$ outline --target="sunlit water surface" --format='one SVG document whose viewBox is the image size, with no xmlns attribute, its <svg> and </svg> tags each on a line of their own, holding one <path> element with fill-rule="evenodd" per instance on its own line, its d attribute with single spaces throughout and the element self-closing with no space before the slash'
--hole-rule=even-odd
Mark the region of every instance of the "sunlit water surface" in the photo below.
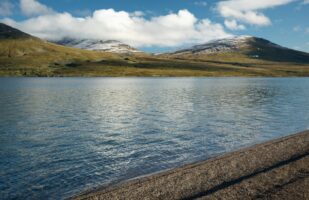
<svg viewBox="0 0 309 200">
<path fill-rule="evenodd" d="M 309 128 L 309 78 L 303 78 L 0 78 L 0 199 L 62 199 L 94 187 L 120 181 L 201 160 L 246 146 L 297 132 Z"/>
</svg>

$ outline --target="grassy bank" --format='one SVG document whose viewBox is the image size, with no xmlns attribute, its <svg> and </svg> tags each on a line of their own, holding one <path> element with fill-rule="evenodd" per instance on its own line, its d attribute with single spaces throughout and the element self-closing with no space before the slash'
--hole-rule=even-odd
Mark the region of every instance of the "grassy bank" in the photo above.
<svg viewBox="0 0 309 200">
<path fill-rule="evenodd" d="M 144 56 L 126 56 L 124 55 L 114 58 L 106 56 L 97 57 L 97 54 L 91 61 L 87 55 L 83 58 L 76 59 L 74 58 L 68 58 L 54 59 L 50 61 L 48 59 L 40 58 L 30 63 L 28 58 L 22 57 L 11 60 L 8 58 L 0 58 L 0 76 L 88 76 L 92 77 L 103 76 L 175 76 L 237 76 L 252 77 L 257 76 L 280 77 L 298 76 L 300 77 L 309 76 L 309 64 L 283 63 L 252 60 L 230 60 L 222 62 L 220 59 L 195 60 L 191 59 L 184 60 L 184 59 Z"/>
</svg>

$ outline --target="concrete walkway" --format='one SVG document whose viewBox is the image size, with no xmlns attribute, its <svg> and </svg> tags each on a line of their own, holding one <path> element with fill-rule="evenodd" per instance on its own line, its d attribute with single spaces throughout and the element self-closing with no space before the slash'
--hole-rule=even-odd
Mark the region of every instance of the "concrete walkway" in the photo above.
<svg viewBox="0 0 309 200">
<path fill-rule="evenodd" d="M 170 200 L 177 199 L 281 199 L 289 199 L 294 200 L 309 199 L 309 131 L 305 131 L 297 134 L 260 144 L 198 163 L 188 165 L 175 169 L 108 187 L 89 192 L 75 197 L 72 199 L 89 199 L 98 200 L 121 199 L 125 200 L 164 199 Z"/>
</svg>

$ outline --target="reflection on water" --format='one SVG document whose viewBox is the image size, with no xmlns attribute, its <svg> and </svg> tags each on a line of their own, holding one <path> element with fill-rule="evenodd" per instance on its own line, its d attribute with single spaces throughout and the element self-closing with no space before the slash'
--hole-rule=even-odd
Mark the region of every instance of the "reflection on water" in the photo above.
<svg viewBox="0 0 309 200">
<path fill-rule="evenodd" d="M 0 196 L 5 199 L 19 198 L 24 199 L 46 199 L 63 198 L 92 187 L 131 178 L 208 158 L 212 156 L 263 141 L 282 136 L 309 128 L 309 79 L 292 78 L 172 78 L 7 78 L 1 78 L 0 86 Z"/>
</svg>

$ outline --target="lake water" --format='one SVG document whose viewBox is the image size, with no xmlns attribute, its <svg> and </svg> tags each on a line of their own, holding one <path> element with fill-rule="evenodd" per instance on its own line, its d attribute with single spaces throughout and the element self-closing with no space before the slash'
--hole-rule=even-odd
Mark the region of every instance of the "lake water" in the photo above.
<svg viewBox="0 0 309 200">
<path fill-rule="evenodd" d="M 62 199 L 91 188 L 179 166 L 188 163 L 205 159 L 246 146 L 304 130 L 309 128 L 309 78 L 0 78 L 0 199 Z"/>
</svg>

